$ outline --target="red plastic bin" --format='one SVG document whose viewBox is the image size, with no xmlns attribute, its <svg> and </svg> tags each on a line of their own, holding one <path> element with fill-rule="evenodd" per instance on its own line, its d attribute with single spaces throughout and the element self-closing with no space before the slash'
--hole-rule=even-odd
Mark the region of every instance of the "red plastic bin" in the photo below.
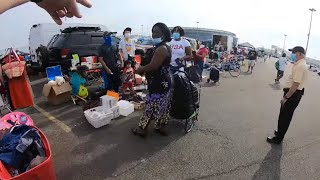
<svg viewBox="0 0 320 180">
<path fill-rule="evenodd" d="M 48 158 L 44 162 L 30 170 L 26 172 L 15 177 L 12 177 L 10 173 L 5 167 L 1 161 L 0 162 L 0 179 L 3 180 L 56 180 L 56 176 L 53 163 L 52 154 L 49 142 L 48 140 L 42 131 L 36 127 L 33 128 L 36 128 L 40 133 L 40 135 L 44 144 L 47 157 Z"/>
</svg>

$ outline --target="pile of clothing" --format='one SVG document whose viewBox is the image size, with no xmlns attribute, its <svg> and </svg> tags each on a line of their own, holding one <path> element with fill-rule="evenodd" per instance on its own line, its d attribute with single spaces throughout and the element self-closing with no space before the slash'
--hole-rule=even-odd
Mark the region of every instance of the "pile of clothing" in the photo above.
<svg viewBox="0 0 320 180">
<path fill-rule="evenodd" d="M 13 177 L 23 173 L 39 165 L 47 159 L 46 154 L 45 147 L 41 138 L 39 131 L 33 127 L 24 125 L 13 126 L 10 130 L 0 130 L 0 159 L 10 172 Z"/>
</svg>

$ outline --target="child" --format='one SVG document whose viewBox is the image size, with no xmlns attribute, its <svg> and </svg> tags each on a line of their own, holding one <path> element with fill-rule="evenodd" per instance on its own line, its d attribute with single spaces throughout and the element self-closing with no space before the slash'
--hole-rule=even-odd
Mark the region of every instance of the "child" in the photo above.
<svg viewBox="0 0 320 180">
<path fill-rule="evenodd" d="M 132 62 L 130 61 L 126 61 L 125 63 L 125 67 L 123 72 L 124 74 L 123 90 L 125 91 L 128 90 L 133 91 L 133 87 L 134 73 L 134 69 L 132 67 Z"/>
<path fill-rule="evenodd" d="M 86 81 L 85 77 L 87 76 L 86 70 L 87 72 L 88 68 L 87 66 L 78 66 L 77 69 L 77 71 L 72 73 L 71 76 L 72 91 L 74 95 L 80 96 L 82 98 L 86 99 L 89 95 L 87 88 L 85 86 Z"/>
</svg>

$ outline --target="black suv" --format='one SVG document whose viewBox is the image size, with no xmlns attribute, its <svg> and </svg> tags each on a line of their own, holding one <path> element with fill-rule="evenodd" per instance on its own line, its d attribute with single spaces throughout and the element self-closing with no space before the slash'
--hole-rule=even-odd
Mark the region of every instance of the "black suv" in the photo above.
<svg viewBox="0 0 320 180">
<path fill-rule="evenodd" d="M 47 48 L 47 52 L 41 52 L 45 54 L 44 55 L 41 63 L 42 68 L 57 65 L 61 65 L 63 70 L 67 70 L 71 65 L 72 54 L 78 54 L 80 58 L 90 56 L 98 56 L 98 48 L 104 43 L 103 38 L 103 31 L 98 27 L 71 27 L 65 29 L 59 34 L 54 36 L 49 43 Z M 112 35 L 113 44 L 118 46 L 120 39 Z"/>
</svg>

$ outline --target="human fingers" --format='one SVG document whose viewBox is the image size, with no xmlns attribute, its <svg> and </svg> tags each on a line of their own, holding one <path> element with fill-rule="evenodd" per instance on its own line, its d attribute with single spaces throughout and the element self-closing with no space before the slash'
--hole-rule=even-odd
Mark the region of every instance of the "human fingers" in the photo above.
<svg viewBox="0 0 320 180">
<path fill-rule="evenodd" d="M 67 8 L 68 9 L 68 13 L 67 14 L 70 12 L 72 15 L 78 18 L 81 18 L 82 16 L 77 5 L 76 0 L 69 0 L 71 1 Z"/>
<path fill-rule="evenodd" d="M 67 11 L 66 16 L 66 17 L 71 18 L 75 15 L 67 8 L 66 9 L 66 13 Z"/>
<path fill-rule="evenodd" d="M 60 11 L 56 11 L 59 17 L 62 18 L 66 16 L 66 11 L 64 10 L 58 10 Z"/>
<path fill-rule="evenodd" d="M 62 23 L 62 21 L 59 16 L 57 12 L 56 11 L 46 10 L 55 22 L 59 25 L 63 24 Z"/>
<path fill-rule="evenodd" d="M 92 6 L 91 0 L 77 0 L 78 3 L 88 8 L 91 8 Z"/>
</svg>

